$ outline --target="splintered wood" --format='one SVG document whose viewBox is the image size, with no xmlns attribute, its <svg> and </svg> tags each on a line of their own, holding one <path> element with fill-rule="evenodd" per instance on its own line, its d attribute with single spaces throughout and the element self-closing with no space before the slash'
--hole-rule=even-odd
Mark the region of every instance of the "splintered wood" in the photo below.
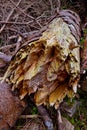
<svg viewBox="0 0 87 130">
<path fill-rule="evenodd" d="M 40 38 L 40 39 L 30 43 L 26 46 L 22 47 L 16 54 L 13 58 L 3 79 L 4 80 L 8 81 L 12 86 L 12 88 L 13 92 L 16 88 L 19 92 L 19 96 L 21 100 L 22 99 L 27 95 L 29 95 L 33 93 L 34 97 L 34 102 L 35 102 L 37 106 L 43 104 L 53 106 L 57 109 L 59 105 L 63 100 L 66 96 L 72 98 L 77 91 L 77 85 L 79 80 L 80 70 L 80 60 L 79 49 L 79 45 L 78 45 L 81 34 L 80 33 L 80 21 L 79 16 L 75 13 L 69 10 L 62 10 L 64 11 L 60 11 L 59 16 L 52 21 L 46 31 L 45 30 Z"/>
</svg>

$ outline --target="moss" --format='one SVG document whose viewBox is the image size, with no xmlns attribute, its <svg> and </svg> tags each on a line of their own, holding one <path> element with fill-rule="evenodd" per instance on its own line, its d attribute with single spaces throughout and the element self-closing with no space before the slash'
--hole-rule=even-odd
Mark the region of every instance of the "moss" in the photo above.
<svg viewBox="0 0 87 130">
<path fill-rule="evenodd" d="M 36 107 L 34 105 L 32 109 L 30 112 L 32 115 L 37 114 L 38 114 L 38 111 Z"/>
</svg>

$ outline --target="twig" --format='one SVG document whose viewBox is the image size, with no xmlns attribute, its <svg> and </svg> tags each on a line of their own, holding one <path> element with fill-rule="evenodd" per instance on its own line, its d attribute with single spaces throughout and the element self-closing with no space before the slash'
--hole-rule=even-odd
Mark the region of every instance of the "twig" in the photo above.
<svg viewBox="0 0 87 130">
<path fill-rule="evenodd" d="M 53 13 L 53 9 L 54 11 L 52 0 L 49 0 L 49 2 L 51 6 L 51 16 Z"/>
<path fill-rule="evenodd" d="M 32 16 L 25 13 L 21 8 L 17 6 L 16 5 L 12 0 L 10 0 L 14 6 L 16 6 L 17 10 L 18 8 L 19 10 L 20 11 L 26 16 L 30 18 L 36 22 L 40 27 L 41 28 L 42 27 L 40 23 L 33 17 Z"/>
<path fill-rule="evenodd" d="M 23 25 L 27 25 L 33 22 L 33 21 L 26 22 L 22 23 L 23 22 L 17 22 L 5 21 L 0 21 L 1 24 L 10 24 Z"/>
<path fill-rule="evenodd" d="M 22 115 L 19 117 L 23 119 L 30 118 L 37 118 L 42 116 L 36 114 L 34 115 Z"/>
<path fill-rule="evenodd" d="M 36 25 L 30 24 L 29 25 L 30 27 L 40 30 L 41 28 L 41 25 L 38 24 L 40 27 L 39 29 Z"/>
<path fill-rule="evenodd" d="M 21 47 L 25 46 L 31 42 L 32 42 L 37 40 L 41 37 L 39 36 L 35 37 L 30 39 L 21 46 Z"/>
<path fill-rule="evenodd" d="M 13 36 L 9 36 L 8 39 L 11 40 L 17 38 L 17 35 L 11 35 Z"/>
<path fill-rule="evenodd" d="M 0 51 L 1 50 L 9 49 L 8 50 L 11 48 L 16 46 L 16 43 L 12 44 L 0 47 Z"/>
<path fill-rule="evenodd" d="M 57 114 L 58 126 L 58 130 L 62 130 L 62 125 L 61 127 L 62 121 L 62 119 L 61 114 L 59 109 L 57 110 Z"/>
<path fill-rule="evenodd" d="M 22 38 L 23 37 L 19 36 L 17 41 L 15 50 L 14 54 L 16 54 L 16 53 L 20 47 L 22 39 Z"/>
<path fill-rule="evenodd" d="M 39 21 L 37 20 L 36 20 L 38 25 L 42 28 L 43 27 Z"/>
<path fill-rule="evenodd" d="M 21 36 L 24 37 L 22 33 L 20 31 L 13 28 L 6 28 L 9 30 L 15 32 Z"/>
<path fill-rule="evenodd" d="M 56 0 L 58 1 L 58 4 L 57 11 L 60 10 L 61 5 L 60 0 Z"/>
<path fill-rule="evenodd" d="M 0 81 L 4 80 L 3 79 L 3 77 L 0 77 Z"/>
<path fill-rule="evenodd" d="M 12 15 L 15 9 L 19 4 L 20 4 L 21 0 L 19 0 L 19 1 L 16 6 L 16 7 L 14 7 L 11 11 L 6 20 L 7 23 L 8 21 Z M 0 33 L 3 31 L 6 25 L 5 23 L 1 28 L 0 31 Z"/>
<path fill-rule="evenodd" d="M 62 120 L 60 110 L 58 108 L 57 112 L 58 116 L 58 122 L 61 123 L 62 123 Z"/>
<path fill-rule="evenodd" d="M 25 13 L 22 9 L 17 6 L 16 5 L 12 0 L 9 0 L 14 6 L 26 16 L 34 20 L 35 18 Z"/>
</svg>

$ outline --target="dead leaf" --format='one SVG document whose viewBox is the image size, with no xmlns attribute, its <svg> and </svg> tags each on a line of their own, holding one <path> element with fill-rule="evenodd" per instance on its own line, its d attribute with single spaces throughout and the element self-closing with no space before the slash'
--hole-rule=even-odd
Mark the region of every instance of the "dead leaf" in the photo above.
<svg viewBox="0 0 87 130">
<path fill-rule="evenodd" d="M 26 106 L 24 102 L 19 100 L 19 99 L 18 97 L 13 95 L 10 87 L 7 83 L 3 82 L 5 83 L 0 83 L 0 118 L 1 116 L 0 123 L 0 128 L 5 128 L 6 126 L 6 130 L 11 127 L 14 126 L 14 125 L 18 118 L 21 114 Z"/>
</svg>

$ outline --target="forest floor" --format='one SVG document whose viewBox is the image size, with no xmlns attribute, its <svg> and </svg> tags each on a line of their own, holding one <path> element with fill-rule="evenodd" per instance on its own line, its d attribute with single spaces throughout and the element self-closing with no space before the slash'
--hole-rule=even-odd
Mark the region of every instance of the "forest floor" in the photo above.
<svg viewBox="0 0 87 130">
<path fill-rule="evenodd" d="M 44 25 L 45 27 L 55 16 L 59 8 L 59 4 L 58 0 L 18 0 L 0 0 L 0 52 L 13 56 L 16 52 L 21 43 L 22 44 L 26 43 L 27 44 L 31 39 L 35 40 L 35 36 L 39 36 L 34 32 L 38 32 L 44 29 Z M 87 71 L 86 73 L 87 67 L 87 55 L 86 57 L 87 49 L 87 7 L 87 2 L 80 0 L 61 0 L 61 8 L 59 9 L 69 9 L 73 10 L 79 14 L 81 19 L 82 36 L 80 41 L 81 51 L 81 70 L 82 70 L 80 83 L 81 89 L 78 90 L 78 93 L 74 100 L 72 101 L 65 99 L 65 103 L 67 100 L 68 105 L 72 108 L 73 104 L 77 103 L 76 110 L 75 114 L 73 116 L 69 116 L 69 114 L 64 114 L 66 113 L 62 112 L 62 116 L 67 118 L 72 124 L 75 128 L 75 130 L 87 130 Z M 18 120 L 14 128 L 11 129 L 18 130 L 45 130 L 45 126 L 44 126 L 43 122 L 39 116 L 36 106 L 31 102 Z M 8 64 L 6 67 L 5 63 L 0 60 L 1 61 L 0 66 L 0 76 L 3 76 L 3 74 L 7 68 Z M 49 110 L 52 118 L 56 123 L 56 114 L 55 109 L 51 108 Z M 55 125 L 55 130 L 57 129 Z M 25 115 L 27 116 L 22 116 Z"/>
</svg>

